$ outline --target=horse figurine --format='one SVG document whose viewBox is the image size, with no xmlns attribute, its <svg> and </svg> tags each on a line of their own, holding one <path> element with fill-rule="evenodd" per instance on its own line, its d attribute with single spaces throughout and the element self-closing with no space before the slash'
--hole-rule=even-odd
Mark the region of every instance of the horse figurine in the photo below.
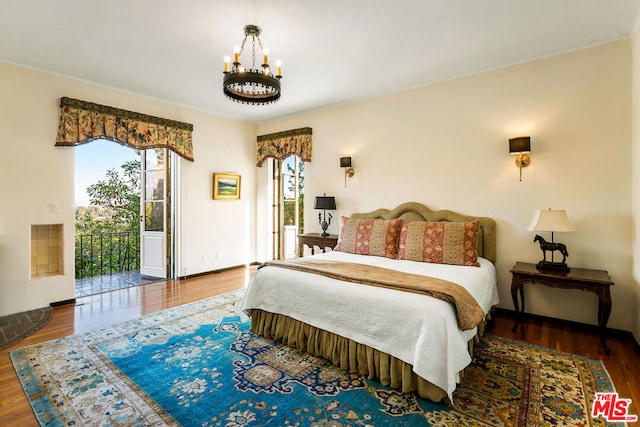
<svg viewBox="0 0 640 427">
<path fill-rule="evenodd" d="M 547 263 L 546 259 L 546 255 L 547 251 L 552 252 L 552 259 L 553 257 L 553 252 L 557 250 L 563 255 L 562 265 L 565 263 L 566 259 L 569 255 L 565 245 L 561 243 L 547 242 L 544 238 L 539 235 L 535 235 L 534 242 L 539 242 L 540 247 L 543 252 L 543 261 L 541 262 Z"/>
</svg>

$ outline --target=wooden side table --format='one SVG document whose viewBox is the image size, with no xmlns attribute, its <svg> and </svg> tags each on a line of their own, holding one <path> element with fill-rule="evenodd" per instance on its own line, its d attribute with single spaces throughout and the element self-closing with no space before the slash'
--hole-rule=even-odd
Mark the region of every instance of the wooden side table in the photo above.
<svg viewBox="0 0 640 427">
<path fill-rule="evenodd" d="M 305 233 L 303 234 L 297 234 L 299 247 L 298 250 L 298 256 L 302 256 L 304 252 L 303 251 L 304 245 L 309 246 L 313 253 L 314 246 L 318 246 L 324 253 L 326 248 L 330 248 L 332 249 L 337 245 L 338 235 L 333 235 L 323 236 L 319 233 Z"/>
<path fill-rule="evenodd" d="M 594 293 L 599 296 L 598 310 L 598 323 L 602 347 L 607 355 L 611 351 L 606 345 L 605 340 L 606 326 L 611 312 L 612 304 L 610 293 L 610 286 L 614 285 L 607 271 L 575 268 L 568 271 L 538 270 L 535 264 L 517 262 L 511 270 L 512 276 L 511 292 L 516 313 L 516 323 L 513 328 L 513 332 L 515 333 L 525 311 L 524 283 L 536 283 L 551 287 L 565 289 L 578 289 Z M 520 305 L 517 299 L 520 292 Z"/>
</svg>

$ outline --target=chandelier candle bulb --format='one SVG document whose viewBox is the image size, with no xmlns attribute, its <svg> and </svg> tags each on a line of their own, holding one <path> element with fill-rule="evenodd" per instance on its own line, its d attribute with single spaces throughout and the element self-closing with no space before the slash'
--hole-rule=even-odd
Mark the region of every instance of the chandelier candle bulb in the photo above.
<svg viewBox="0 0 640 427">
<path fill-rule="evenodd" d="M 268 65 L 268 62 L 269 50 L 265 48 L 263 51 L 263 63 L 264 65 Z"/>
<path fill-rule="evenodd" d="M 234 49 L 234 61 L 235 63 L 239 63 L 240 52 L 240 48 L 237 46 L 235 46 Z"/>
<path fill-rule="evenodd" d="M 276 73 L 277 77 L 281 77 L 281 61 L 277 60 L 279 61 L 276 61 Z"/>
<path fill-rule="evenodd" d="M 224 59 L 225 64 L 225 68 L 224 72 L 229 72 L 230 70 L 230 58 L 229 56 L 225 56 Z"/>
</svg>

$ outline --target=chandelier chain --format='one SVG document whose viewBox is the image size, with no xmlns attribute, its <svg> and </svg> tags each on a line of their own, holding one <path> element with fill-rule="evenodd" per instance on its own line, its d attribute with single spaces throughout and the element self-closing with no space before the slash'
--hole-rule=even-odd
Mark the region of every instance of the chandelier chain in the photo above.
<svg viewBox="0 0 640 427">
<path fill-rule="evenodd" d="M 239 51 L 239 56 L 241 56 L 244 51 L 245 44 L 248 36 L 244 36 L 246 37 L 244 38 Z"/>
<path fill-rule="evenodd" d="M 255 48 L 255 36 L 252 36 L 252 66 L 255 70 L 256 66 L 256 64 L 255 59 L 256 61 Z"/>
</svg>

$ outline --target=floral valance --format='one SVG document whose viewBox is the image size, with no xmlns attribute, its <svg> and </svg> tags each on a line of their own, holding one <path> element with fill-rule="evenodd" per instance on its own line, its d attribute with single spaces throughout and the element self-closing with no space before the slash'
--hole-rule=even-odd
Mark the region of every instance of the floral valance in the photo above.
<svg viewBox="0 0 640 427">
<path fill-rule="evenodd" d="M 175 121 L 74 99 L 63 97 L 60 104 L 62 112 L 55 146 L 73 146 L 89 142 L 98 139 L 108 139 L 136 149 L 163 148 L 168 148 L 187 160 L 193 161 L 192 133 L 193 129 L 192 124 Z"/>
<path fill-rule="evenodd" d="M 261 166 L 265 159 L 270 157 L 276 159 L 283 160 L 289 156 L 294 154 L 300 157 L 304 162 L 311 162 L 312 142 L 312 129 L 308 127 L 302 128 L 258 136 L 257 139 L 257 166 Z"/>
</svg>

